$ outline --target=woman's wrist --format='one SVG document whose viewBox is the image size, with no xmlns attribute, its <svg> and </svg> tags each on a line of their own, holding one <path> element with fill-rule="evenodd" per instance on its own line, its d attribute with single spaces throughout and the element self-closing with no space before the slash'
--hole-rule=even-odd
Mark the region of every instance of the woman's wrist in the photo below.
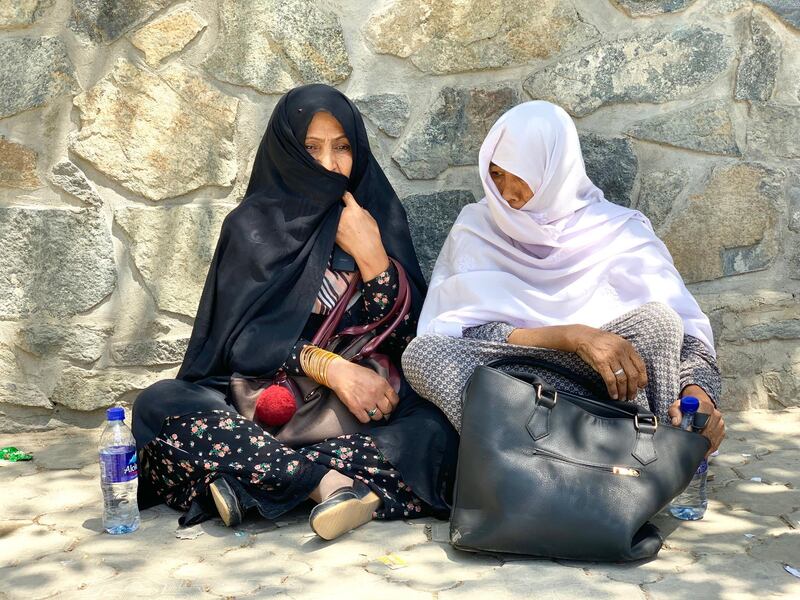
<svg viewBox="0 0 800 600">
<path fill-rule="evenodd" d="M 537 328 L 518 328 L 510 333 L 506 341 L 511 344 L 546 348 L 576 353 L 585 339 L 585 334 L 589 327 L 582 325 L 565 325 L 563 326 L 549 326 Z"/>
<path fill-rule="evenodd" d="M 709 394 L 701 387 L 695 384 L 689 384 L 682 389 L 680 395 L 680 399 L 689 396 L 695 396 L 700 400 L 701 404 L 705 404 L 708 408 L 709 404 L 711 409 L 716 408 L 716 404 Z"/>
<path fill-rule="evenodd" d="M 328 368 L 327 376 L 330 388 L 335 390 L 339 388 L 342 381 L 347 378 L 349 369 L 353 364 L 341 357 L 337 357 L 337 359 L 332 361 L 329 365 Z"/>
<path fill-rule="evenodd" d="M 388 269 L 390 264 L 389 258 L 382 244 L 370 250 L 366 250 L 355 257 L 356 262 L 363 281 L 370 281 Z"/>
</svg>

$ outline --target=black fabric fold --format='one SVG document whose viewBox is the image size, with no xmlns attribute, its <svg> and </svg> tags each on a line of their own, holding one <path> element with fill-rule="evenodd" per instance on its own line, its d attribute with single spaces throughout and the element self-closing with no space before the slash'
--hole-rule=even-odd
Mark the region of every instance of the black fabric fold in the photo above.
<svg viewBox="0 0 800 600">
<path fill-rule="evenodd" d="M 370 150 L 363 119 L 354 104 L 339 91 L 326 85 L 316 84 L 296 88 L 283 96 L 276 106 L 258 150 L 244 200 L 225 218 L 203 291 L 191 338 L 177 378 L 195 383 L 237 372 L 249 375 L 270 375 L 280 367 L 301 333 L 308 318 L 334 246 L 344 191 L 350 191 L 377 221 L 387 253 L 399 261 L 408 273 L 412 290 L 412 317 L 418 317 L 426 287 L 410 236 L 404 208 Z M 325 169 L 305 150 L 304 141 L 310 120 L 319 111 L 330 112 L 341 124 L 353 149 L 353 169 L 349 178 Z"/>
</svg>

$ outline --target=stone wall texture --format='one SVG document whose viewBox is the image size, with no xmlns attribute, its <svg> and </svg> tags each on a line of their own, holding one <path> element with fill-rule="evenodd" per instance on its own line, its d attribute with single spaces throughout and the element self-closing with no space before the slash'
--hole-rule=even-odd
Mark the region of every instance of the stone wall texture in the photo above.
<svg viewBox="0 0 800 600">
<path fill-rule="evenodd" d="M 298 84 L 320 81 L 336 85 L 356 101 L 366 118 L 372 146 L 407 209 L 419 257 L 428 276 L 449 227 L 463 205 L 481 198 L 476 168 L 478 145 L 495 119 L 508 108 L 527 99 L 547 99 L 566 107 L 578 124 L 589 174 L 611 200 L 647 213 L 712 322 L 725 384 L 722 406 L 728 410 L 800 406 L 800 0 L 293 0 L 3 0 L 0 10 L 0 431 L 47 429 L 70 423 L 96 427 L 106 406 L 131 403 L 138 390 L 159 379 L 174 376 L 185 350 L 200 292 L 223 217 L 242 197 L 258 142 L 280 93 Z"/>
</svg>

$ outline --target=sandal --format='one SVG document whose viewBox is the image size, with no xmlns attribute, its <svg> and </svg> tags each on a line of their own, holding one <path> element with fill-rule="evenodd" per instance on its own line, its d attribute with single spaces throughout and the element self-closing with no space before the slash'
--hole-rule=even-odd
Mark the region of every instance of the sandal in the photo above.
<svg viewBox="0 0 800 600">
<path fill-rule="evenodd" d="M 311 512 L 309 519 L 309 523 L 313 531 L 320 537 L 326 540 L 332 540 L 351 530 L 372 520 L 373 513 L 381 506 L 381 500 L 367 485 L 357 479 L 352 486 L 340 488 L 334 492 L 325 500 L 314 507 Z"/>
<path fill-rule="evenodd" d="M 237 497 L 229 482 L 220 477 L 211 482 L 209 488 L 220 517 L 227 527 L 232 527 L 242 523 L 242 511 Z"/>
</svg>

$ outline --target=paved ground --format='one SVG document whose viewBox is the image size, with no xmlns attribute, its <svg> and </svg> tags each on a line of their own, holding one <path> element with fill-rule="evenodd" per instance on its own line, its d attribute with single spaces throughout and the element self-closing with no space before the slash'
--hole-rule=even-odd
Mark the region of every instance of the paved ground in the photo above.
<svg viewBox="0 0 800 600">
<path fill-rule="evenodd" d="M 433 520 L 370 524 L 330 544 L 311 535 L 302 510 L 276 523 L 253 519 L 233 531 L 216 519 L 189 530 L 176 531 L 178 514 L 163 506 L 143 512 L 140 531 L 123 537 L 101 533 L 101 506 L 94 430 L 73 429 L 38 434 L 0 435 L 0 446 L 13 445 L 36 454 L 33 462 L 0 464 L 0 598 L 200 598 L 261 597 L 287 599 L 379 598 L 383 600 L 449 600 L 455 598 L 617 598 L 650 600 L 696 598 L 800 598 L 800 580 L 784 569 L 785 563 L 800 570 L 800 409 L 782 412 L 754 412 L 726 417 L 729 433 L 721 456 L 712 464 L 711 501 L 705 521 L 683 524 L 660 514 L 656 521 L 667 536 L 667 544 L 656 560 L 630 565 L 559 562 L 469 555 L 455 551 L 443 542 L 447 525 Z M 391 569 L 378 559 L 387 555 L 399 557 L 406 565 Z"/>
</svg>

